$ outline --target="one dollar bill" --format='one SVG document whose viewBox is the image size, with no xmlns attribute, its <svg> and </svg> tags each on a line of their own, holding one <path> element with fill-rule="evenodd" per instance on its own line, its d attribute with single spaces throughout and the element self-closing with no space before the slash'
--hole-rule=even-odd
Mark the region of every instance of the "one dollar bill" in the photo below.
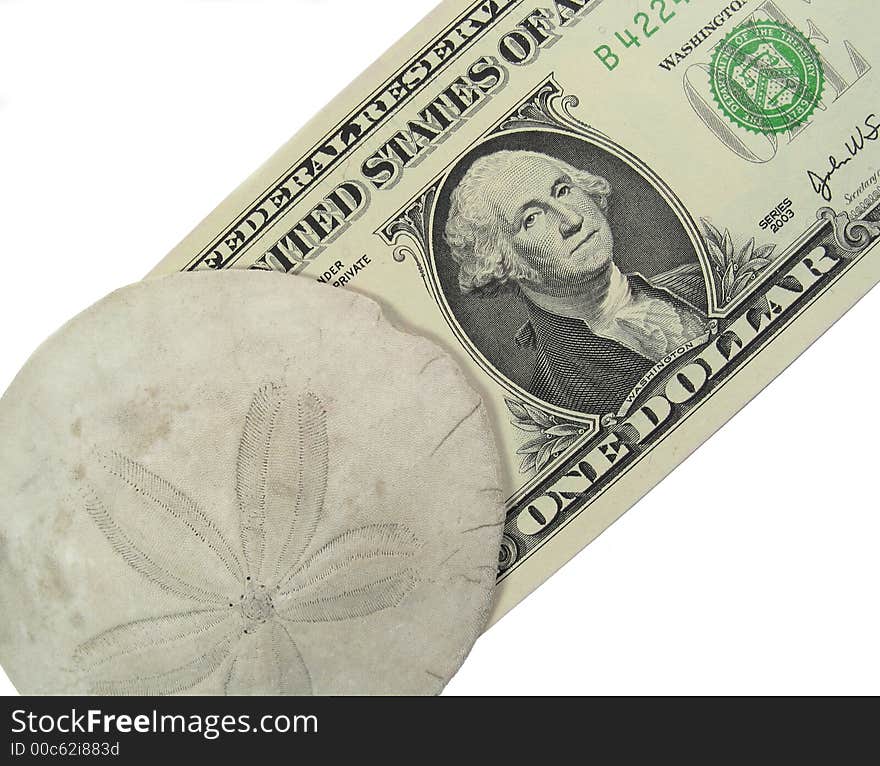
<svg viewBox="0 0 880 766">
<path fill-rule="evenodd" d="M 599 0 L 448 0 L 341 95 L 206 219 L 152 273 L 241 267 L 299 274 L 374 297 L 394 320 L 443 344 L 455 355 L 490 407 L 503 458 L 508 507 L 494 620 L 504 614 L 606 528 L 740 408 L 880 279 L 880 104 L 875 37 L 880 8 L 853 0 L 640 0 L 626 4 Z"/>
</svg>

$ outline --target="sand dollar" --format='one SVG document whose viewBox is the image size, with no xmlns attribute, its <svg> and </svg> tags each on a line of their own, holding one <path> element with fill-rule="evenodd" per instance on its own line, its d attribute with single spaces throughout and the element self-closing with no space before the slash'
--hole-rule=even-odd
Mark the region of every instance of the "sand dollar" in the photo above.
<svg viewBox="0 0 880 766">
<path fill-rule="evenodd" d="M 35 353 L 0 402 L 0 660 L 16 687 L 25 694 L 436 694 L 457 670 L 488 619 L 504 516 L 495 449 L 483 403 L 446 351 L 423 338 L 394 329 L 372 300 L 306 280 L 255 271 L 178 275 L 145 281 L 114 293 L 67 324 Z"/>
</svg>

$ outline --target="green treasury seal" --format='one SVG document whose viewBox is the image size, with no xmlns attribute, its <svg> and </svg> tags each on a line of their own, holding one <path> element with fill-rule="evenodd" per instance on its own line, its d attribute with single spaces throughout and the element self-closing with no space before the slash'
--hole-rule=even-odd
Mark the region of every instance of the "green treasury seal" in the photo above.
<svg viewBox="0 0 880 766">
<path fill-rule="evenodd" d="M 710 81 L 713 94 L 720 109 L 736 124 L 750 131 L 767 134 L 787 131 L 807 121 L 821 100 L 824 84 L 824 75 L 819 55 L 813 45 L 800 31 L 788 25 L 770 21 L 745 23 L 729 33 L 715 49 L 710 69 Z"/>
</svg>

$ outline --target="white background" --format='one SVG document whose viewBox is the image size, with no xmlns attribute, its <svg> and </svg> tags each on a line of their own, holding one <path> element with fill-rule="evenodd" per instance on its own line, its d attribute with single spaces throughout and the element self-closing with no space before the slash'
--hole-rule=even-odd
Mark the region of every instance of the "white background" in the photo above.
<svg viewBox="0 0 880 766">
<path fill-rule="evenodd" d="M 877 592 L 880 570 L 875 433 L 880 429 L 876 385 L 880 294 L 875 290 L 725 428 L 599 539 L 482 638 L 447 694 L 780 694 L 880 693 L 880 619 Z M 5 388 L 38 343 L 69 318 L 114 288 L 140 279 L 200 220 L 323 105 L 432 7 L 432 0 L 113 0 L 0 0 L 0 391 Z M 871 146 L 863 161 L 877 169 L 880 146 Z M 0 692 L 15 692 L 0 675 Z"/>
</svg>

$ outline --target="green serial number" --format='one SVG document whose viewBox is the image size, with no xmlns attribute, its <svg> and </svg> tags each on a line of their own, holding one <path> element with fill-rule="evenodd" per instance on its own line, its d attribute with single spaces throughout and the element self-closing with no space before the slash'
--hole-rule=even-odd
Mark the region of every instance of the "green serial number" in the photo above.
<svg viewBox="0 0 880 766">
<path fill-rule="evenodd" d="M 672 10 L 671 5 L 689 4 L 690 0 L 650 0 L 648 11 L 638 11 L 633 18 L 633 22 L 636 26 L 636 31 L 641 30 L 643 37 L 647 39 L 652 37 L 664 26 L 677 16 L 676 11 Z M 602 63 L 609 71 L 613 71 L 618 65 L 623 51 L 618 47 L 616 51 L 612 44 L 603 44 L 594 49 L 594 53 Z M 640 37 L 627 27 L 622 31 L 615 32 L 615 37 L 625 49 L 641 46 Z"/>
</svg>

